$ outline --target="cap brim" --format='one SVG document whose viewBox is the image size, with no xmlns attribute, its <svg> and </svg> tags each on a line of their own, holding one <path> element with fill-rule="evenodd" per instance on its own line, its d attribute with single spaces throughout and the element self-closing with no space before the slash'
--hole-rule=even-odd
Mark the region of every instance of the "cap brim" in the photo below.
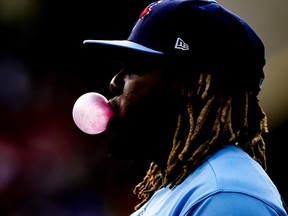
<svg viewBox="0 0 288 216">
<path fill-rule="evenodd" d="M 92 49 L 97 53 L 101 55 L 101 57 L 108 58 L 114 61 L 118 61 L 121 62 L 136 58 L 144 58 L 142 57 L 148 58 L 152 57 L 153 58 L 163 56 L 163 52 L 155 50 L 149 48 L 131 41 L 125 40 L 84 40 L 83 44 L 88 45 L 90 45 L 96 49 Z"/>
</svg>

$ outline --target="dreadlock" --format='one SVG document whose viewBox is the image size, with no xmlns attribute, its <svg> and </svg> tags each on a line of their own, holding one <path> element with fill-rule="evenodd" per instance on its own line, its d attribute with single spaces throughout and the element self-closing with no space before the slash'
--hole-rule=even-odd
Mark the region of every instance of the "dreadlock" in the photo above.
<svg viewBox="0 0 288 216">
<path fill-rule="evenodd" d="M 266 171 L 266 167 L 265 144 L 262 135 L 268 132 L 267 120 L 266 115 L 259 103 L 258 95 L 250 91 L 232 93 L 219 88 L 219 83 L 213 79 L 211 74 L 202 73 L 197 79 L 197 85 L 190 85 L 183 83 L 181 94 L 182 99 L 181 110 L 178 116 L 178 120 L 173 140 L 173 146 L 168 158 L 166 170 L 160 169 L 156 162 L 152 162 L 142 182 L 137 185 L 133 191 L 141 201 L 135 208 L 135 210 L 139 209 L 159 188 L 168 186 L 172 188 L 178 185 L 202 162 L 204 158 L 211 154 L 220 146 L 229 143 L 234 143 L 240 147 L 245 151 L 255 160 L 261 164 Z"/>
</svg>

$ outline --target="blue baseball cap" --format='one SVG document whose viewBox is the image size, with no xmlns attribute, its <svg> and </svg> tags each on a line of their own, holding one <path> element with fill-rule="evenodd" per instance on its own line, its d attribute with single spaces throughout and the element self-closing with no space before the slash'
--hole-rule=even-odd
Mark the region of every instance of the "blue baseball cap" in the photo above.
<svg viewBox="0 0 288 216">
<path fill-rule="evenodd" d="M 127 40 L 86 40 L 82 43 L 86 45 L 93 45 L 95 51 L 106 55 L 117 61 L 124 61 L 131 58 L 166 58 L 170 61 L 174 61 L 188 68 L 196 69 L 199 71 L 215 74 L 226 82 L 231 83 L 230 88 L 249 89 L 257 93 L 260 91 L 264 77 L 263 68 L 265 64 L 265 55 L 264 46 L 261 40 L 252 28 L 239 16 L 220 5 L 215 0 L 161 0 L 152 3 L 147 6 L 140 15 L 131 32 Z"/>
</svg>

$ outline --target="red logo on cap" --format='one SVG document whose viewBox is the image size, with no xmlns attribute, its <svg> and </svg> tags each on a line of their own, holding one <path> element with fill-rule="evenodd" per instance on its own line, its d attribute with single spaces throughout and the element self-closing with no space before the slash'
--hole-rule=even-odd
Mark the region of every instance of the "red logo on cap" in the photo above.
<svg viewBox="0 0 288 216">
<path fill-rule="evenodd" d="M 156 1 L 158 2 L 153 2 L 146 7 L 142 12 L 139 17 L 139 19 L 143 19 L 144 17 L 145 16 L 150 13 L 150 12 L 154 6 L 161 2 L 162 1 Z"/>
</svg>

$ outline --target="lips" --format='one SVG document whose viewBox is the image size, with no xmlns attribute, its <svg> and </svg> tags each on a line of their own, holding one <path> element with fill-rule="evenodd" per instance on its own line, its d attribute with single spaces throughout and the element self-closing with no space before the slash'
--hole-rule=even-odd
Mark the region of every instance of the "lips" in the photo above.
<svg viewBox="0 0 288 216">
<path fill-rule="evenodd" d="M 113 113 L 117 115 L 117 114 L 119 110 L 119 103 L 117 101 L 116 97 L 113 98 L 108 101 L 108 102 L 113 112 Z"/>
<path fill-rule="evenodd" d="M 111 109 L 114 114 L 109 121 L 107 125 L 107 130 L 111 132 L 115 130 L 117 127 L 117 122 L 119 122 L 119 116 L 118 118 L 119 114 L 118 116 L 119 110 L 119 103 L 116 97 L 113 98 L 108 101 L 109 106 L 110 104 Z"/>
</svg>

